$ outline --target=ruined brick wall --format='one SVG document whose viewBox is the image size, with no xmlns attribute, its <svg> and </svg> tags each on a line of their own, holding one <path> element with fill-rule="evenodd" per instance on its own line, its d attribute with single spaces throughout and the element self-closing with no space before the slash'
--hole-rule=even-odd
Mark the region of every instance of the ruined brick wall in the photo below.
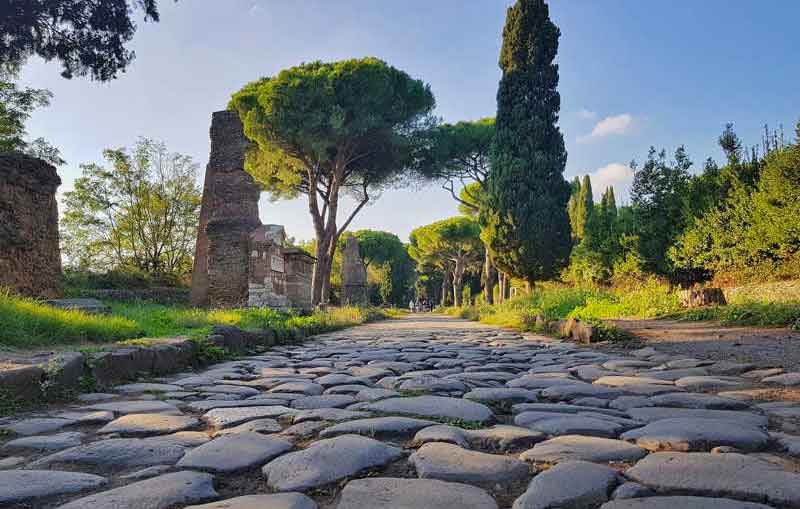
<svg viewBox="0 0 800 509">
<path fill-rule="evenodd" d="M 283 255 L 285 260 L 286 282 L 286 293 L 292 308 L 305 311 L 310 311 L 313 309 L 312 298 L 312 278 L 315 259 L 302 250 L 295 248 L 284 249 Z"/>
<path fill-rule="evenodd" d="M 55 194 L 61 182 L 53 166 L 39 159 L 16 153 L 0 153 L 0 286 L 6 286 L 24 295 L 49 298 L 58 298 L 63 296 L 58 228 L 58 215 Z"/>
<path fill-rule="evenodd" d="M 358 239 L 352 235 L 348 235 L 345 240 L 345 246 L 342 252 L 342 298 L 343 304 L 350 305 L 364 305 L 368 303 L 367 286 L 367 278 L 366 269 L 360 256 Z"/>
<path fill-rule="evenodd" d="M 210 158 L 206 171 L 192 278 L 192 303 L 199 306 L 230 307 L 246 305 L 248 298 L 250 232 L 259 225 L 258 210 L 259 189 L 253 179 L 244 169 L 244 157 L 248 143 L 237 113 L 228 111 L 220 111 L 213 114 L 210 132 L 211 144 Z"/>
</svg>

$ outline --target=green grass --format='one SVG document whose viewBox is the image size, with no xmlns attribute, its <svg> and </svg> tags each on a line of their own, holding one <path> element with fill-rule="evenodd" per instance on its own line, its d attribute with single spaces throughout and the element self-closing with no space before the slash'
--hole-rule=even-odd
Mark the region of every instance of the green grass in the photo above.
<svg viewBox="0 0 800 509">
<path fill-rule="evenodd" d="M 281 338 L 294 337 L 300 332 L 311 334 L 324 332 L 388 317 L 385 311 L 371 308 L 342 307 L 305 316 L 265 309 L 206 310 L 179 306 L 172 306 L 143 302 L 109 302 L 112 311 L 110 315 L 92 315 L 77 311 L 61 310 L 44 305 L 34 300 L 13 295 L 0 290 L 0 346 L 27 348 L 57 345 L 79 345 L 90 348 L 87 344 L 121 342 L 133 345 L 147 344 L 147 339 L 184 335 L 203 338 L 214 325 L 232 325 L 247 330 L 275 329 Z"/>
<path fill-rule="evenodd" d="M 682 312 L 669 316 L 680 320 L 691 321 L 718 321 L 724 325 L 735 326 L 750 326 L 773 327 L 791 326 L 796 330 L 800 330 L 800 302 L 747 302 L 749 303 L 732 304 L 725 306 L 713 306 L 682 311 Z"/>
</svg>

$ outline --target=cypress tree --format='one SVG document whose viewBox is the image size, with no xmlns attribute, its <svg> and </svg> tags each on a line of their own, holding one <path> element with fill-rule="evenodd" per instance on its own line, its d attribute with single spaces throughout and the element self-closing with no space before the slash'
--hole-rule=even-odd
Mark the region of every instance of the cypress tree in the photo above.
<svg viewBox="0 0 800 509">
<path fill-rule="evenodd" d="M 580 178 L 576 176 L 570 184 L 571 194 L 567 206 L 572 235 L 573 240 L 579 240 L 579 237 L 577 233 L 578 227 L 578 207 L 581 191 L 581 183 Z"/>
<path fill-rule="evenodd" d="M 487 183 L 487 200 L 481 215 L 484 228 L 482 235 L 497 266 L 502 270 L 531 283 L 554 276 L 567 262 L 572 245 L 567 207 L 571 186 L 562 178 L 567 156 L 562 135 L 557 125 L 560 107 L 560 97 L 557 88 L 559 78 L 558 66 L 553 62 L 557 54 L 560 29 L 549 19 L 549 9 L 544 0 L 518 0 L 514 6 L 508 9 L 499 64 L 503 72 L 497 96 L 496 136 L 491 153 L 492 172 Z"/>
</svg>

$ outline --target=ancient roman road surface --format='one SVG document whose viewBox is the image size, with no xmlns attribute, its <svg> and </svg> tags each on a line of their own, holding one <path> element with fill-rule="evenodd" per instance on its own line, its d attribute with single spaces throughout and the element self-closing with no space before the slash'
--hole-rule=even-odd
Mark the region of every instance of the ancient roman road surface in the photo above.
<svg viewBox="0 0 800 509">
<path fill-rule="evenodd" d="M 800 508 L 800 401 L 766 401 L 793 393 L 778 388 L 798 382 L 800 376 L 728 362 L 719 363 L 663 355 L 649 348 L 618 355 L 442 317 L 413 316 L 319 336 L 301 345 L 280 348 L 213 366 L 205 371 L 116 387 L 114 393 L 82 395 L 82 403 L 0 423 L 6 432 L 0 439 L 0 506 L 83 509 L 159 509 L 189 507 L 240 509 L 445 509 L 539 508 L 696 509 Z"/>
</svg>

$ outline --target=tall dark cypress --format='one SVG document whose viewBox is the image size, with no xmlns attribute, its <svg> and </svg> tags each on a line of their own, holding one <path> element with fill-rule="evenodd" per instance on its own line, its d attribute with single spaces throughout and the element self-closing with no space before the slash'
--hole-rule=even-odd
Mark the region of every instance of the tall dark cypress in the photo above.
<svg viewBox="0 0 800 509">
<path fill-rule="evenodd" d="M 514 6 L 508 9 L 499 64 L 503 72 L 497 96 L 496 136 L 491 155 L 492 172 L 487 183 L 487 200 L 481 216 L 484 227 L 483 236 L 498 267 L 503 271 L 531 282 L 550 278 L 566 265 L 571 248 L 570 226 L 567 211 L 571 186 L 562 178 L 567 156 L 562 135 L 558 127 L 560 97 L 557 88 L 559 78 L 558 66 L 553 62 L 557 54 L 560 29 L 549 19 L 549 9 L 544 0 L 518 0 Z"/>
</svg>

